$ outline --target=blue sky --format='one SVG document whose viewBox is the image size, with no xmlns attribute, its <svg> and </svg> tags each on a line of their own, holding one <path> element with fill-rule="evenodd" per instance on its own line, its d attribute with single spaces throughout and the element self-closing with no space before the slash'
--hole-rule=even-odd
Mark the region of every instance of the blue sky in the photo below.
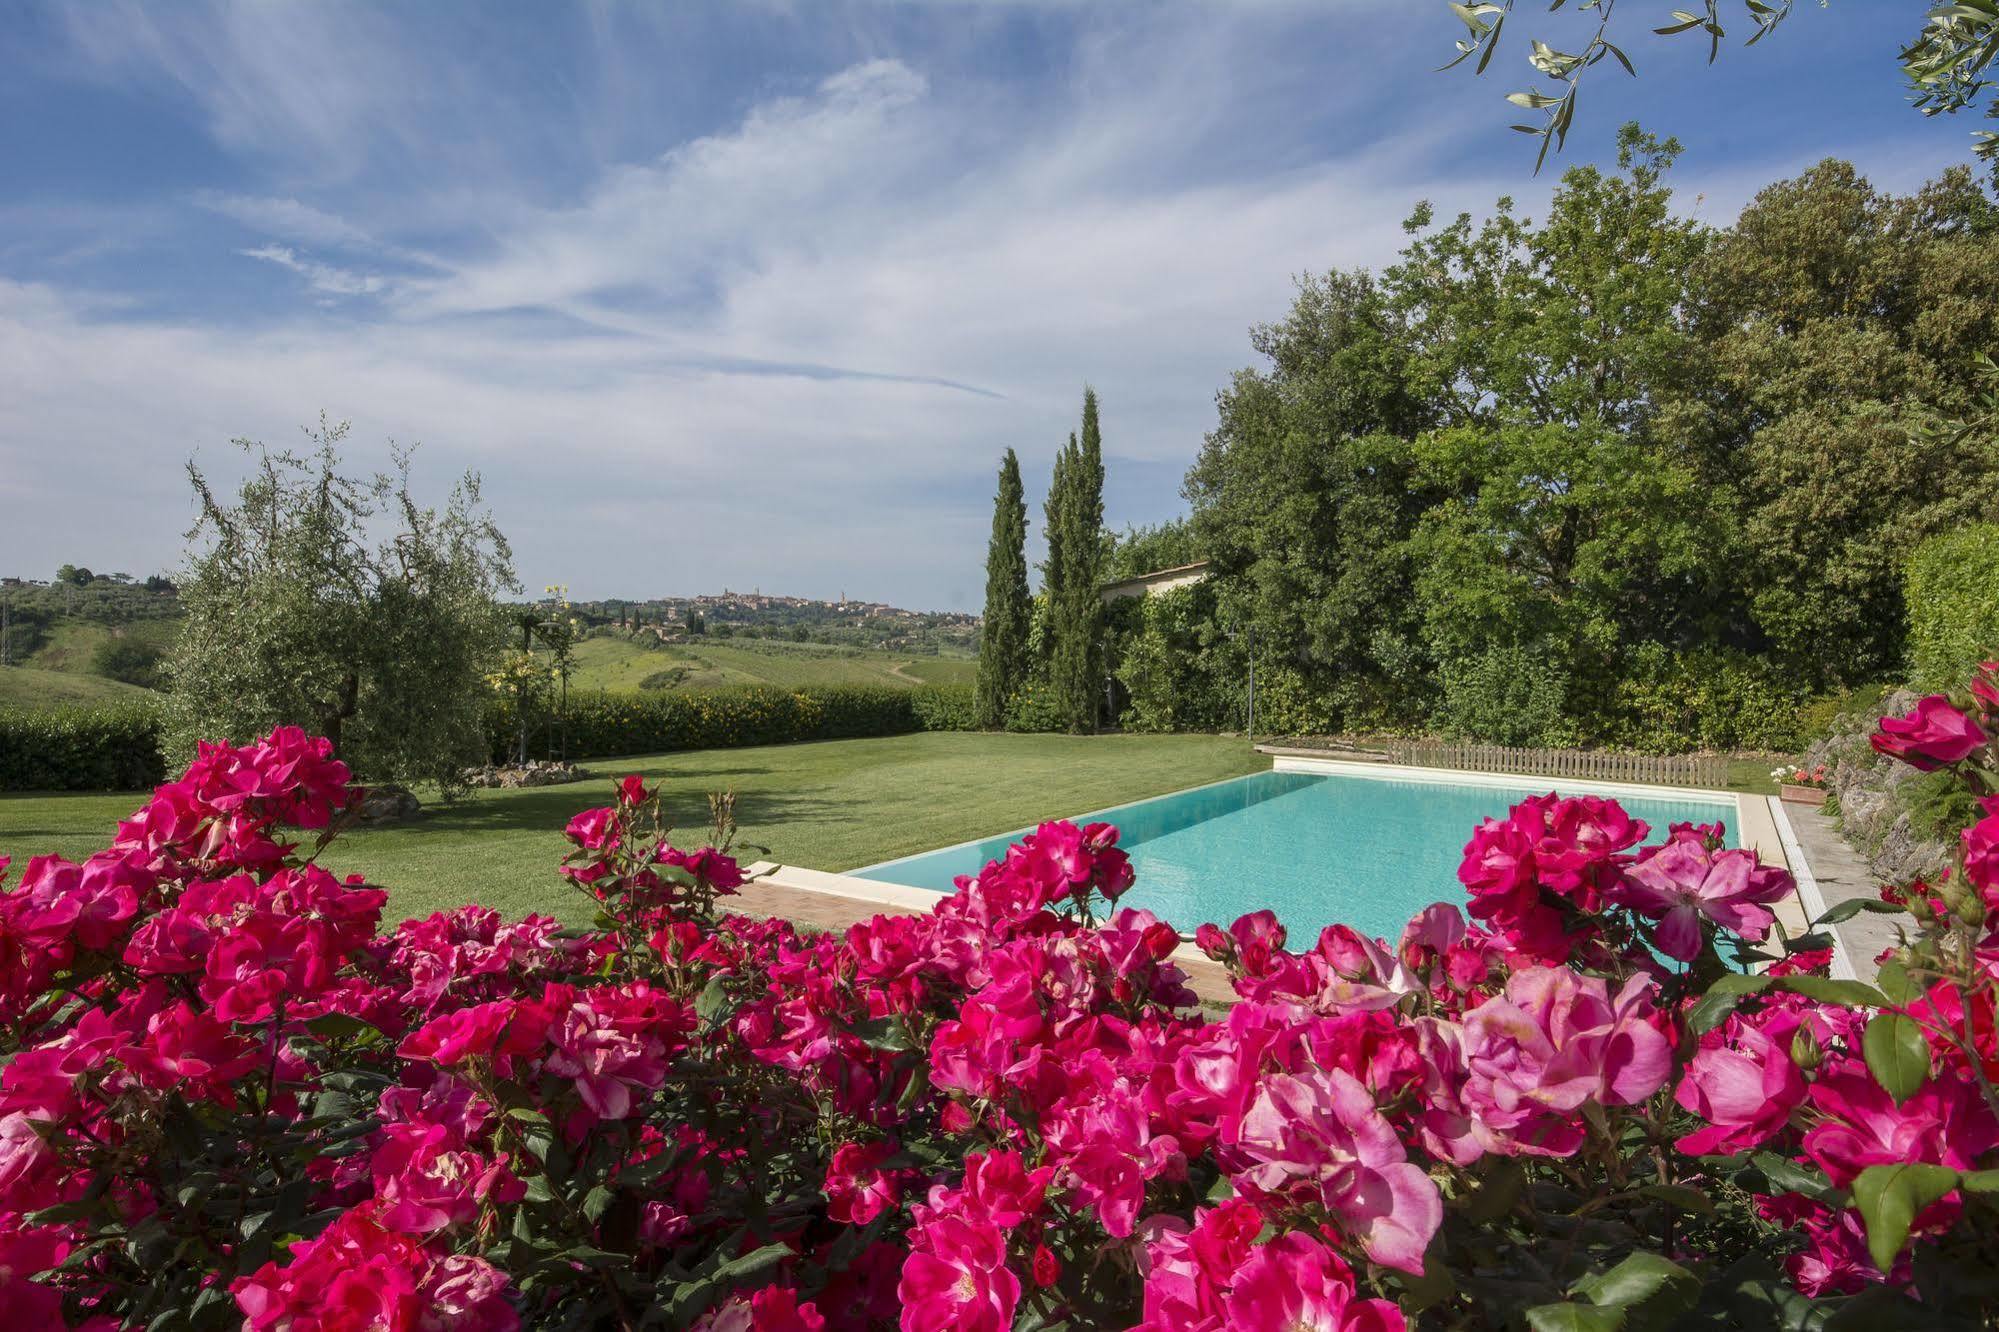
<svg viewBox="0 0 1999 1332">
<path fill-rule="evenodd" d="M 1482 80 L 1436 72 L 1457 32 L 1442 0 L 1222 3 L 753 0 L 732 4 L 210 4 L 0 5 L 0 573 L 45 576 L 66 560 L 141 574 L 175 564 L 191 514 L 182 463 L 233 472 L 232 436 L 290 444 L 322 412 L 352 421 L 355 466 L 379 466 L 389 438 L 421 442 L 418 473 L 435 493 L 476 467 L 530 589 L 559 580 L 581 595 L 657 595 L 742 587 L 976 610 L 996 458 L 1015 446 L 1036 494 L 1089 381 L 1103 398 L 1112 524 L 1169 518 L 1221 384 L 1252 359 L 1246 329 L 1285 312 L 1295 273 L 1388 261 L 1414 201 L 1476 211 L 1511 193 L 1531 215 L 1548 195 L 1502 96 L 1531 80 L 1517 42 Z M 1709 67 L 1688 38 L 1630 42 L 1642 78 L 1592 74 L 1565 162 L 1607 161 L 1616 125 L 1633 117 L 1688 144 L 1675 178 L 1683 208 L 1725 222 L 1760 185 L 1836 154 L 1898 190 L 1968 157 L 1968 121 L 1925 121 L 1907 108 L 1893 53 L 1920 21 L 1918 0 L 1807 0 L 1775 38 Z M 1578 27 L 1528 4 L 1520 24 L 1550 38 Z M 1660 17 L 1627 0 L 1634 33 Z"/>
</svg>

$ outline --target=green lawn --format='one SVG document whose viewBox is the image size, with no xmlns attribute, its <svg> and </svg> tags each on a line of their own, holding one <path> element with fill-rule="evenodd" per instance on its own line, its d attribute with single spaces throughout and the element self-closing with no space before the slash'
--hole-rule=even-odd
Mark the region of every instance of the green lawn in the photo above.
<svg viewBox="0 0 1999 1332">
<path fill-rule="evenodd" d="M 477 792 L 450 806 L 437 805 L 410 825 L 352 833 L 335 844 L 323 863 L 340 874 L 358 872 L 391 891 L 390 920 L 474 900 L 515 915 L 538 909 L 581 924 L 581 898 L 554 870 L 567 847 L 559 832 L 571 813 L 608 802 L 613 779 L 633 770 L 662 785 L 670 818 L 692 831 L 706 827 L 708 791 L 736 790 L 743 841 L 768 846 L 775 860 L 836 871 L 1268 768 L 1240 739 L 1206 736 L 1026 736 L 932 732 L 911 736 L 713 751 L 589 762 L 599 780 L 530 791 Z M 17 871 L 29 855 L 53 851 L 78 858 L 100 848 L 141 796 L 0 795 L 0 854 L 14 855 Z"/>
<path fill-rule="evenodd" d="M 639 690 L 648 677 L 678 671 L 677 688 L 710 688 L 753 685 L 793 688 L 815 685 L 862 684 L 909 686 L 919 683 L 971 683 L 977 671 L 973 658 L 930 657 L 820 644 L 797 644 L 766 640 L 702 641 L 685 644 L 648 646 L 643 642 L 607 635 L 585 638 L 576 648 L 572 688 L 627 692 Z"/>
</svg>

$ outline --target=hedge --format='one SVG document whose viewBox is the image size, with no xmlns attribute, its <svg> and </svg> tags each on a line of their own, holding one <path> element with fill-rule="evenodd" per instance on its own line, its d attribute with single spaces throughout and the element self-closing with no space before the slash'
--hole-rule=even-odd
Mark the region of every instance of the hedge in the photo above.
<svg viewBox="0 0 1999 1332">
<path fill-rule="evenodd" d="M 576 694 L 569 699 L 568 754 L 577 759 L 974 728 L 974 698 L 971 686 L 829 686 L 794 690 L 751 688 L 647 694 Z M 149 788 L 164 780 L 157 710 L 144 706 L 75 707 L 44 711 L 0 710 L 0 790 L 128 790 Z M 516 735 L 511 710 L 500 704 L 489 713 L 488 740 L 495 762 L 512 755 Z M 547 731 L 539 726 L 530 736 L 530 755 L 547 752 Z"/>
<path fill-rule="evenodd" d="M 0 709 L 0 790 L 132 790 L 152 787 L 164 780 L 157 709 L 147 704 L 108 706 L 82 706 L 43 710 Z"/>
<path fill-rule="evenodd" d="M 828 686 L 786 690 L 766 687 L 650 693 L 573 693 L 568 702 L 566 753 L 576 759 L 912 733 L 920 731 L 973 729 L 974 695 L 971 686 L 925 686 L 908 690 L 889 686 Z M 491 712 L 488 727 L 495 762 L 512 754 L 518 735 L 512 709 L 501 703 Z M 529 754 L 538 755 L 549 749 L 547 728 L 538 727 L 529 737 Z"/>
<path fill-rule="evenodd" d="M 1910 661 L 1913 683 L 1922 689 L 1945 690 L 1961 682 L 1984 660 L 1999 653 L 1999 525 L 1979 524 L 1931 537 L 1916 548 L 1906 572 L 1904 590 L 1909 622 Z"/>
</svg>

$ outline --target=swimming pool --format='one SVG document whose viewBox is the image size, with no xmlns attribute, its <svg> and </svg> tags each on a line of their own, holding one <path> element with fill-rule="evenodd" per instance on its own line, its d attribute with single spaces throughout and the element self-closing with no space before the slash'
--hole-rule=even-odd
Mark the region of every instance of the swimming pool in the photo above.
<svg viewBox="0 0 1999 1332">
<path fill-rule="evenodd" d="M 1227 924 L 1242 914 L 1269 907 L 1289 929 L 1294 946 L 1307 946 L 1324 926 L 1337 920 L 1371 935 L 1394 938 L 1413 913 L 1434 901 L 1464 901 L 1456 875 L 1464 846 L 1482 818 L 1502 815 L 1518 798 L 1551 789 L 1550 780 L 1475 779 L 1466 781 L 1274 770 L 1075 817 L 1076 822 L 1105 821 L 1117 825 L 1136 872 L 1136 885 L 1120 903 L 1147 908 L 1187 933 L 1205 921 Z M 1018 831 L 854 870 L 853 877 L 949 892 L 957 874 L 975 874 L 1021 835 Z M 1583 782 L 1563 784 L 1564 794 L 1608 794 L 1654 829 L 1654 841 L 1672 821 L 1726 822 L 1729 846 L 1738 845 L 1738 810 L 1733 798 L 1640 796 Z"/>
</svg>

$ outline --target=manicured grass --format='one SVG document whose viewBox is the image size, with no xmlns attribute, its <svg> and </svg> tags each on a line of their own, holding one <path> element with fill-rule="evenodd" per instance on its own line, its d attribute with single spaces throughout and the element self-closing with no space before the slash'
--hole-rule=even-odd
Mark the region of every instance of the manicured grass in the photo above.
<svg viewBox="0 0 1999 1332">
<path fill-rule="evenodd" d="M 116 680 L 76 671 L 10 665 L 0 667 L 0 705 L 29 709 L 51 708 L 71 704 L 99 704 L 139 701 L 159 697 L 154 692 Z"/>
<path fill-rule="evenodd" d="M 648 677 L 677 672 L 680 679 L 671 687 L 686 689 L 760 685 L 788 688 L 817 685 L 870 684 L 910 687 L 918 683 L 972 683 L 977 665 L 971 658 L 927 657 L 821 644 L 796 644 L 766 640 L 712 640 L 673 645 L 653 645 L 609 635 L 587 638 L 577 645 L 571 688 L 625 692 L 639 690 Z"/>
<path fill-rule="evenodd" d="M 588 782 L 525 791 L 477 792 L 449 806 L 436 804 L 411 825 L 348 833 L 324 857 L 329 870 L 361 874 L 390 891 L 389 920 L 475 900 L 514 915 L 541 910 L 578 924 L 588 918 L 583 899 L 554 872 L 567 847 L 560 828 L 578 810 L 608 803 L 614 778 L 633 771 L 662 786 L 668 816 L 696 842 L 708 823 L 707 793 L 727 789 L 736 791 L 742 842 L 766 846 L 774 860 L 837 871 L 1270 767 L 1240 739 L 1209 736 L 1038 736 L 934 733 L 898 737 L 713 751 L 589 762 L 601 776 Z M 100 848 L 143 796 L 0 795 L 0 853 L 15 856 L 17 874 L 28 856 L 52 851 L 76 858 Z M 745 862 L 761 854 L 744 848 Z"/>
<path fill-rule="evenodd" d="M 1738 792 L 1765 795 L 1777 795 L 1779 788 L 1769 774 L 1779 763 L 1790 761 L 1776 755 L 1761 755 L 1733 758 L 1729 760 L 1727 789 Z"/>
</svg>

